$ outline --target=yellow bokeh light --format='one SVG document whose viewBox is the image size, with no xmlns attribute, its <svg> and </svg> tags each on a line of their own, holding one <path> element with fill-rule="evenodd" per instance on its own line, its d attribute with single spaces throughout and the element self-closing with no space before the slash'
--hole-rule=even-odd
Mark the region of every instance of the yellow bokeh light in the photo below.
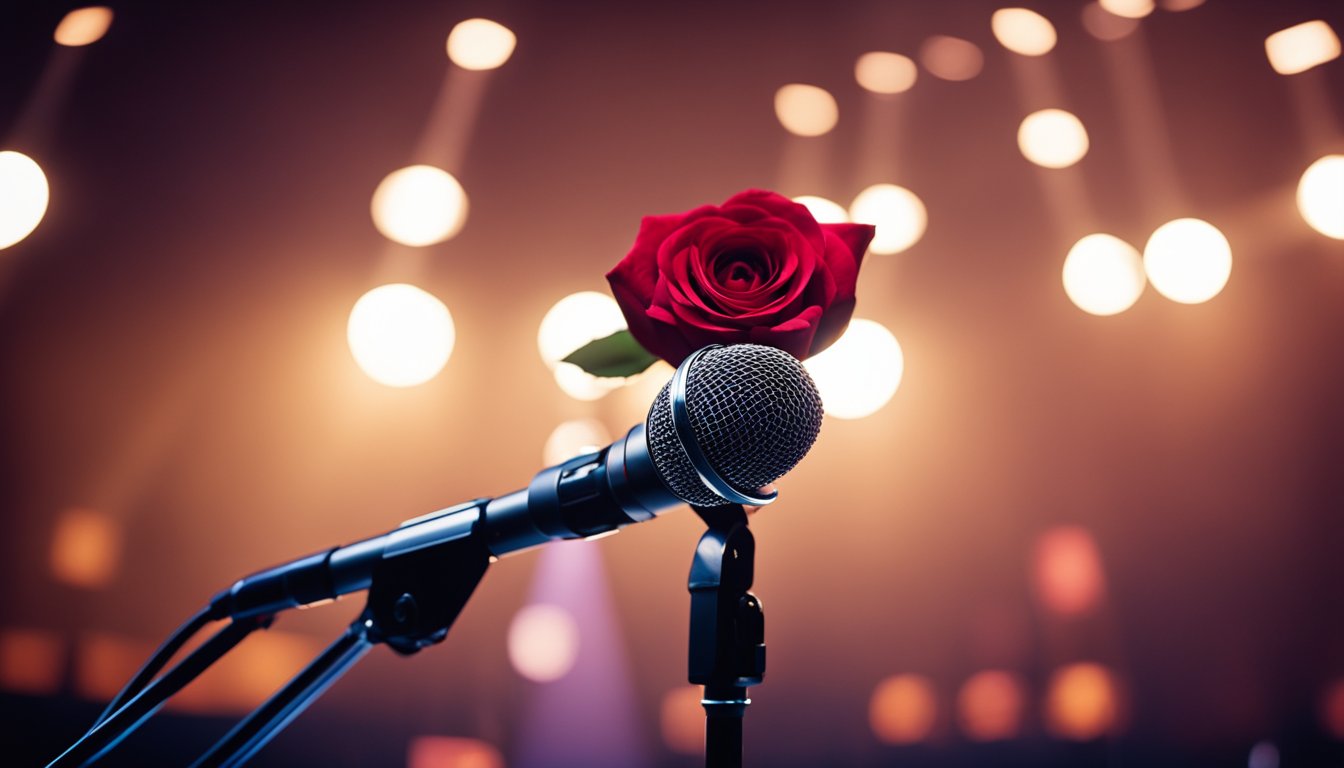
<svg viewBox="0 0 1344 768">
<path fill-rule="evenodd" d="M 1108 11 L 1097 2 L 1092 2 L 1083 7 L 1081 15 L 1083 25 L 1088 32 L 1098 39 L 1105 41 L 1113 41 L 1121 39 L 1133 33 L 1138 27 L 1138 20 L 1117 15 Z"/>
<path fill-rule="evenodd" d="M 572 669 L 577 658 L 580 639 L 577 623 L 567 611 L 557 606 L 537 603 L 524 607 L 514 618 L 509 627 L 507 645 L 509 658 L 515 670 L 524 677 L 535 682 L 551 682 L 564 676 Z"/>
<path fill-rule="evenodd" d="M 793 202 L 804 205 L 818 223 L 845 223 L 849 221 L 849 215 L 845 208 L 832 200 L 817 196 L 805 195 L 792 198 Z"/>
<path fill-rule="evenodd" d="M 1029 161 L 1043 167 L 1055 169 L 1068 167 L 1076 163 L 1085 156 L 1089 148 L 1089 139 L 1085 128 L 1080 120 L 1073 114 L 1060 109 L 1045 109 L 1028 115 L 1021 123 L 1018 133 L 1018 144 L 1022 153 Z"/>
<path fill-rule="evenodd" d="M 869 52 L 860 56 L 856 63 L 855 76 L 859 85 L 869 91 L 881 94 L 894 94 L 906 91 L 913 87 L 917 79 L 917 68 L 914 61 L 906 56 L 891 52 Z"/>
<path fill-rule="evenodd" d="M 927 211 L 920 198 L 908 189 L 896 185 L 883 183 L 871 186 L 860 192 L 851 204 L 849 211 L 851 221 L 875 225 L 876 229 L 874 237 L 869 246 L 870 252 L 878 254 L 892 254 L 906 250 L 921 239 L 927 227 Z"/>
<path fill-rule="evenodd" d="M 1296 197 L 1298 209 L 1306 222 L 1315 230 L 1333 239 L 1344 239 L 1344 155 L 1330 155 L 1318 159 L 1304 172 L 1297 189 Z"/>
<path fill-rule="evenodd" d="M 932 683 L 923 675 L 905 674 L 886 678 L 877 685 L 871 698 L 869 712 L 870 725 L 876 736 L 885 743 L 901 745 L 913 744 L 925 740 L 932 731 L 937 719 L 937 699 Z"/>
<path fill-rule="evenodd" d="M 805 137 L 813 137 L 826 134 L 834 128 L 838 121 L 838 106 L 833 96 L 828 91 L 816 86 L 796 83 L 782 86 L 776 93 L 774 101 L 776 115 L 782 126 L 791 133 Z"/>
<path fill-rule="evenodd" d="M 1117 16 L 1130 19 L 1137 19 L 1145 17 L 1152 13 L 1155 8 L 1154 0 L 1098 0 L 1099 5 L 1106 11 Z"/>
<path fill-rule="evenodd" d="M 1272 68 L 1280 74 L 1287 75 L 1299 73 L 1339 57 L 1341 53 L 1341 43 L 1335 32 L 1325 21 L 1315 20 L 1302 23 L 1271 34 L 1265 41 L 1266 53 Z"/>
<path fill-rule="evenodd" d="M 460 67 L 470 70 L 488 70 L 498 68 L 508 60 L 516 47 L 516 37 L 512 31 L 497 22 L 482 18 L 473 18 L 458 23 L 451 31 L 447 39 L 446 48 L 449 58 Z"/>
<path fill-rule="evenodd" d="M 1065 259 L 1062 271 L 1063 286 L 1070 300 L 1081 309 L 1093 315 L 1104 316 L 1114 315 L 1131 307 L 1143 292 L 1146 282 L 1141 256 L 1136 248 L 1111 235 L 1098 233 L 1081 238 L 1070 250 Z"/>
<path fill-rule="evenodd" d="M 77 508 L 64 511 L 58 519 L 53 533 L 50 560 L 53 574 L 59 581 L 84 588 L 104 588 L 116 574 L 121 559 L 122 541 L 122 530 L 119 522 L 106 514 L 92 509 Z"/>
<path fill-rule="evenodd" d="M 54 32 L 54 39 L 57 44 L 72 47 L 86 46 L 97 41 L 105 35 L 113 19 L 113 12 L 109 7 L 95 6 L 73 10 L 66 14 Z"/>
<path fill-rule="evenodd" d="M 1023 8 L 1006 8 L 995 11 L 991 18 L 991 28 L 995 37 L 1005 48 L 1016 53 L 1027 56 L 1040 56 L 1053 49 L 1057 41 L 1057 33 L 1052 23 L 1039 13 Z"/>
<path fill-rule="evenodd" d="M 964 683 L 957 696 L 957 707 L 958 719 L 961 729 L 972 741 L 992 741 L 1013 738 L 1019 734 L 1026 704 L 1025 686 L 1016 675 L 1000 670 L 987 670 L 975 674 Z"/>
<path fill-rule="evenodd" d="M 1043 533 L 1036 542 L 1033 566 L 1033 581 L 1038 598 L 1047 609 L 1060 615 L 1077 615 L 1085 613 L 1097 607 L 1105 591 L 1105 580 L 1099 550 L 1090 532 L 1080 526 L 1061 526 Z"/>
<path fill-rule="evenodd" d="M 384 236 L 398 243 L 417 247 L 431 245 L 449 239 L 460 232 L 466 220 L 468 209 L 467 197 L 461 185 L 452 175 L 441 169 L 426 165 L 414 165 L 392 172 L 378 185 L 371 202 L 372 217 L 376 227 Z"/>
<path fill-rule="evenodd" d="M 603 338 L 626 328 L 626 322 L 617 302 L 609 295 L 593 291 L 582 291 L 564 297 L 549 309 L 542 319 L 538 330 L 537 341 L 540 357 L 547 366 L 554 368 L 560 360 L 592 340 Z"/>
<path fill-rule="evenodd" d="M 963 81 L 971 79 L 979 74 L 983 66 L 983 53 L 974 43 L 960 38 L 942 35 L 927 38 L 921 46 L 919 57 L 922 64 L 930 73 L 939 78 L 950 81 Z"/>
<path fill-rule="evenodd" d="M 667 692 L 663 697 L 660 710 L 660 725 L 664 742 L 670 750 L 683 754 L 698 756 L 702 754 L 705 746 L 705 714 L 701 705 L 702 689 L 698 686 L 678 686 Z"/>
<path fill-rule="evenodd" d="M 455 327 L 448 309 L 439 299 L 416 286 L 398 283 L 380 286 L 364 294 L 352 307 L 347 328 L 347 338 L 352 355 L 361 369 L 375 381 L 391 387 L 410 387 L 426 382 L 438 374 L 450 357 L 455 341 Z"/>
<path fill-rule="evenodd" d="M 1045 721 L 1048 729 L 1057 736 L 1080 741 L 1093 739 L 1118 729 L 1120 722 L 1120 705 L 1118 685 L 1110 672 L 1099 664 L 1084 662 L 1062 667 L 1053 674 L 1049 683 L 1045 704 Z"/>
<path fill-rule="evenodd" d="M 557 426 L 548 438 L 543 450 L 543 462 L 549 466 L 557 465 L 569 459 L 600 448 L 610 443 L 611 439 L 607 430 L 601 422 L 594 419 L 578 419 L 564 422 Z"/>
<path fill-rule="evenodd" d="M 887 403 L 898 389 L 903 373 L 903 353 L 895 337 L 883 326 L 875 321 L 854 318 L 840 339 L 827 349 L 805 361 L 805 366 L 816 384 L 827 414 L 841 419 L 856 419 L 871 415 Z"/>
<path fill-rule="evenodd" d="M 13 151 L 0 151 L 0 249 L 9 247 L 23 240 L 38 226 L 46 212 L 49 200 L 49 187 L 45 175 L 38 164 L 26 155 Z"/>
<path fill-rule="evenodd" d="M 1187 218 L 1168 222 L 1157 229 L 1150 238 L 1144 249 L 1144 267 L 1149 280 L 1158 292 L 1171 300 L 1188 304 L 1202 303 L 1217 295 L 1227 283 L 1232 266 L 1231 249 L 1226 237 L 1213 225 L 1199 219 Z"/>
<path fill-rule="evenodd" d="M 506 763 L 500 751 L 491 744 L 477 739 L 434 735 L 414 737 L 408 745 L 406 767 L 411 768 L 505 768 Z"/>
</svg>

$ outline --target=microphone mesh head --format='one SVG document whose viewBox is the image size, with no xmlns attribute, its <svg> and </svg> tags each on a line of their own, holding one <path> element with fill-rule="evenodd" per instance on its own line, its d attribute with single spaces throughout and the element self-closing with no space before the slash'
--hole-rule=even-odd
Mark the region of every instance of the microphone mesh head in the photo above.
<svg viewBox="0 0 1344 768">
<path fill-rule="evenodd" d="M 686 400 L 694 436 L 710 465 L 734 488 L 751 493 L 789 472 L 811 448 L 821 427 L 823 411 L 819 393 L 802 364 L 788 353 L 772 347 L 744 344 L 711 349 L 694 361 L 686 380 Z M 662 387 L 647 416 L 646 431 L 651 460 L 670 491 L 685 502 L 702 506 L 724 504 L 725 500 L 705 486 L 698 476 L 675 431 L 669 401 L 670 382 Z"/>
</svg>

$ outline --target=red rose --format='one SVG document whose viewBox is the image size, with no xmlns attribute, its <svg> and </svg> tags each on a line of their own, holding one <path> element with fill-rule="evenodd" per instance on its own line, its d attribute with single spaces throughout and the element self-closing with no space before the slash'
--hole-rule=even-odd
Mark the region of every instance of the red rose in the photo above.
<svg viewBox="0 0 1344 768">
<path fill-rule="evenodd" d="M 703 206 L 682 214 L 644 217 L 631 252 L 606 275 L 634 337 L 645 349 L 675 365 L 696 349 L 711 343 L 755 343 L 778 347 L 803 360 L 835 342 L 847 325 L 855 305 L 855 287 L 860 262 L 874 233 L 874 226 L 861 224 L 818 224 L 807 208 L 771 191 L 749 190 L 733 196 L 721 206 Z"/>
</svg>

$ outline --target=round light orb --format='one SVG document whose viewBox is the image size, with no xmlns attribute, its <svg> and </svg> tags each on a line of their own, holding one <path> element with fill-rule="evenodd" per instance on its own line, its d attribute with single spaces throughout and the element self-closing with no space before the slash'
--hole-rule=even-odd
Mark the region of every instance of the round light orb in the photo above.
<svg viewBox="0 0 1344 768">
<path fill-rule="evenodd" d="M 909 90 L 916 83 L 918 71 L 914 61 L 906 56 L 891 52 L 870 52 L 864 54 L 856 61 L 855 76 L 859 85 L 870 92 L 882 94 L 895 94 Z"/>
<path fill-rule="evenodd" d="M 103 6 L 92 6 L 73 10 L 66 14 L 55 30 L 53 37 L 56 43 L 70 47 L 78 47 L 91 44 L 102 38 L 108 30 L 113 19 L 113 10 Z"/>
<path fill-rule="evenodd" d="M 556 465 L 575 457 L 598 449 L 610 443 L 611 439 L 607 430 L 601 422 L 594 419 L 588 418 L 566 421 L 556 427 L 546 441 L 543 451 L 543 463 L 548 466 Z"/>
<path fill-rule="evenodd" d="M 1341 54 L 1341 43 L 1333 28 L 1326 22 L 1319 19 L 1298 24 L 1271 34 L 1266 38 L 1265 47 L 1269 62 L 1275 71 L 1283 75 L 1297 74 L 1338 58 Z"/>
<path fill-rule="evenodd" d="M 807 208 L 817 222 L 822 223 L 846 223 L 850 220 L 848 213 L 843 206 L 827 198 L 817 196 L 805 195 L 792 198 L 793 202 L 803 205 Z"/>
<path fill-rule="evenodd" d="M 969 41 L 951 36 L 939 35 L 927 38 L 921 46 L 919 57 L 922 64 L 933 76 L 950 81 L 963 81 L 971 79 L 979 74 L 983 66 L 983 54 L 977 45 Z"/>
<path fill-rule="evenodd" d="M 1070 300 L 1079 308 L 1093 315 L 1104 316 L 1114 315 L 1131 307 L 1143 292 L 1146 282 L 1141 256 L 1136 248 L 1111 235 L 1098 233 L 1081 238 L 1070 250 L 1065 259 L 1062 272 L 1063 287 Z"/>
<path fill-rule="evenodd" d="M 991 18 L 991 29 L 995 37 L 1006 49 L 1024 56 L 1038 56 L 1043 55 L 1053 49 L 1057 41 L 1057 33 L 1052 23 L 1039 13 L 1023 8 L 1006 8 L 995 11 Z"/>
<path fill-rule="evenodd" d="M 703 696 L 703 690 L 700 686 L 683 685 L 666 692 L 662 699 L 660 718 L 661 729 L 664 743 L 672 751 L 687 755 L 700 756 L 704 749 L 705 716 L 701 703 Z"/>
<path fill-rule="evenodd" d="M 1031 162 L 1043 167 L 1055 169 L 1068 167 L 1076 163 L 1087 153 L 1089 146 L 1088 135 L 1081 121 L 1073 114 L 1060 109 L 1046 109 L 1028 115 L 1021 123 L 1018 133 L 1018 145 L 1023 155 Z"/>
<path fill-rule="evenodd" d="M 349 347 L 357 364 L 369 377 L 382 384 L 393 387 L 410 387 L 426 382 L 438 374 L 450 357 L 455 341 L 455 327 L 447 307 L 436 297 L 413 285 L 399 283 L 384 285 L 370 290 L 357 301 L 351 311 L 347 329 Z"/>
<path fill-rule="evenodd" d="M 958 693 L 957 700 L 958 721 L 963 732 L 973 741 L 994 741 L 1012 738 L 1019 734 L 1026 707 L 1025 686 L 1016 675 L 1000 670 L 985 670 L 975 674 L 964 683 Z"/>
<path fill-rule="evenodd" d="M 1248 754 L 1247 768 L 1280 768 L 1280 755 L 1278 749 L 1271 741 L 1260 741 L 1253 746 Z"/>
<path fill-rule="evenodd" d="M 49 187 L 46 177 L 37 163 L 24 154 L 13 151 L 0 151 L 0 249 L 9 247 L 23 240 L 38 226 L 45 214 L 49 200 Z"/>
<path fill-rule="evenodd" d="M 617 302 L 609 295 L 593 291 L 582 291 L 564 297 L 551 307 L 543 317 L 538 330 L 537 340 L 540 357 L 547 366 L 553 368 L 566 356 L 593 340 L 606 337 L 627 327 L 624 317 Z"/>
<path fill-rule="evenodd" d="M 482 18 L 473 18 L 458 23 L 451 31 L 447 39 L 446 48 L 449 58 L 460 67 L 470 70 L 488 70 L 498 68 L 509 59 L 516 46 L 516 36 L 510 29 L 496 22 Z"/>
<path fill-rule="evenodd" d="M 1104 8 L 1096 1 L 1089 3 L 1083 7 L 1081 14 L 1083 26 L 1091 34 L 1098 39 L 1107 42 L 1119 40 L 1133 33 L 1137 29 L 1139 24 L 1138 20 L 1115 15 Z"/>
<path fill-rule="evenodd" d="M 1315 230 L 1333 239 L 1344 239 L 1344 155 L 1328 155 L 1315 161 L 1302 175 L 1296 194 L 1297 206 L 1304 220 Z"/>
<path fill-rule="evenodd" d="M 877 685 L 870 700 L 869 714 L 870 726 L 879 740 L 889 744 L 905 745 L 919 743 L 930 735 L 937 720 L 937 697 L 931 681 L 925 675 L 903 674 L 886 678 Z"/>
<path fill-rule="evenodd" d="M 870 252 L 878 254 L 892 254 L 906 250 L 920 240 L 927 228 L 927 211 L 920 198 L 908 189 L 896 185 L 883 183 L 871 186 L 860 192 L 851 204 L 848 217 L 854 222 L 874 225 L 877 229 L 869 247 Z"/>
<path fill-rule="evenodd" d="M 508 654 L 513 667 L 522 676 L 535 682 L 552 682 L 563 677 L 573 668 L 578 654 L 580 638 L 578 626 L 571 614 L 558 606 L 538 603 L 524 607 L 514 618 L 509 627 L 507 641 Z"/>
<path fill-rule="evenodd" d="M 838 106 L 833 96 L 827 91 L 817 86 L 802 84 L 790 84 L 780 87 L 776 93 L 774 103 L 776 115 L 782 126 L 789 132 L 799 136 L 812 137 L 823 135 L 832 130 L 838 122 Z"/>
<path fill-rule="evenodd" d="M 1098 547 L 1091 533 L 1085 528 L 1078 526 L 1059 526 L 1042 534 L 1036 542 L 1033 560 L 1033 584 L 1038 598 L 1047 609 L 1057 614 L 1068 616 L 1081 615 L 1093 610 L 1100 604 L 1105 592 L 1105 578 Z"/>
<path fill-rule="evenodd" d="M 816 385 L 827 414 L 842 419 L 856 419 L 871 415 L 887 403 L 898 389 L 903 373 L 903 353 L 895 337 L 883 326 L 875 321 L 854 318 L 840 339 L 822 352 L 806 360 L 804 364 Z"/>
<path fill-rule="evenodd" d="M 452 175 L 441 169 L 426 165 L 414 165 L 392 172 L 379 184 L 372 198 L 371 209 L 374 224 L 384 236 L 400 244 L 416 247 L 432 245 L 446 240 L 458 234 L 465 223 L 468 210 L 468 201 L 462 186 Z"/>
<path fill-rule="evenodd" d="M 1110 13 L 1117 16 L 1130 19 L 1137 19 L 1145 17 L 1152 13 L 1155 7 L 1154 0 L 1097 0 L 1100 7 Z"/>
<path fill-rule="evenodd" d="M 561 391 L 573 399 L 583 401 L 595 401 L 620 388 L 626 383 L 627 379 L 618 377 L 600 377 L 592 375 L 576 365 L 562 362 L 556 365 L 552 371 L 554 380 Z"/>
<path fill-rule="evenodd" d="M 1232 266 L 1231 249 L 1226 237 L 1213 225 L 1198 219 L 1186 218 L 1168 222 L 1157 229 L 1150 238 L 1144 249 L 1144 267 L 1149 280 L 1158 292 L 1171 300 L 1188 304 L 1202 303 L 1217 295 L 1227 283 Z"/>
<path fill-rule="evenodd" d="M 1118 685 L 1108 668 L 1095 663 L 1083 662 L 1060 667 L 1051 677 L 1046 694 L 1044 718 L 1047 729 L 1058 736 L 1079 741 L 1089 740 L 1117 730 L 1120 724 L 1120 706 Z"/>
</svg>

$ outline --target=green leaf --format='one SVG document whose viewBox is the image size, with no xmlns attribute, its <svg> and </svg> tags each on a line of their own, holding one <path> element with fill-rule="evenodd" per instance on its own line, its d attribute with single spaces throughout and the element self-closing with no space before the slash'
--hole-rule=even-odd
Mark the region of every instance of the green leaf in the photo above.
<svg viewBox="0 0 1344 768">
<path fill-rule="evenodd" d="M 620 330 L 606 337 L 594 340 L 566 356 L 562 361 L 576 365 L 592 375 L 603 377 L 628 377 L 643 371 L 659 359 L 643 348 L 627 330 Z"/>
</svg>

